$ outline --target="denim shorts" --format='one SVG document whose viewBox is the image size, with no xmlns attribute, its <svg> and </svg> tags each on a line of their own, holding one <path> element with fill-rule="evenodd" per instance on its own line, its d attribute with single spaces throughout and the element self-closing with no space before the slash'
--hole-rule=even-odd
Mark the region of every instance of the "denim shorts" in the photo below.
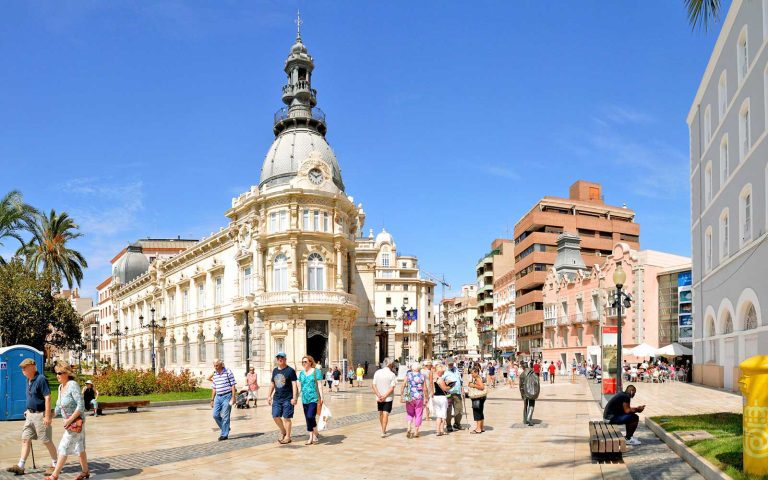
<svg viewBox="0 0 768 480">
<path fill-rule="evenodd" d="M 294 407 L 291 403 L 291 399 L 273 399 L 272 408 L 272 417 L 275 418 L 281 417 L 282 418 L 293 418 L 294 412 Z"/>
</svg>

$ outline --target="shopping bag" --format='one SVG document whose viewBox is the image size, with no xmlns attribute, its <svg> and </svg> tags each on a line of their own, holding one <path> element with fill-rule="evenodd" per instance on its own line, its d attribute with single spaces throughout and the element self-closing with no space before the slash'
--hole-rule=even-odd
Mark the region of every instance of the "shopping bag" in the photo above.
<svg viewBox="0 0 768 480">
<path fill-rule="evenodd" d="M 318 422 L 318 430 L 323 431 L 327 429 L 329 421 L 332 416 L 331 411 L 326 404 L 323 404 L 321 411 L 320 418 Z"/>
</svg>

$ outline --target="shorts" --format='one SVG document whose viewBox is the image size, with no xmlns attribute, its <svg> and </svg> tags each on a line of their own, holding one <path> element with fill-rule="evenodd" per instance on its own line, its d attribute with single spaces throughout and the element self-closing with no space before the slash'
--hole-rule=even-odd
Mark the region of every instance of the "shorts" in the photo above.
<svg viewBox="0 0 768 480">
<path fill-rule="evenodd" d="M 363 376 L 357 376 L 356 379 L 358 382 L 362 382 L 363 380 Z"/>
<path fill-rule="evenodd" d="M 247 399 L 249 400 L 254 399 L 252 400 L 257 400 L 257 390 L 249 390 L 248 393 Z"/>
<path fill-rule="evenodd" d="M 384 402 L 377 402 L 377 409 L 380 413 L 381 412 L 391 413 L 393 404 L 393 401 L 386 401 Z"/>
<path fill-rule="evenodd" d="M 338 387 L 340 383 L 340 380 L 333 380 L 333 386 L 334 386 Z"/>
<path fill-rule="evenodd" d="M 506 378 L 508 377 L 508 373 L 504 372 L 506 373 L 503 373 L 503 377 Z"/>
<path fill-rule="evenodd" d="M 281 399 L 277 400 L 273 400 L 272 407 L 272 418 L 293 418 L 294 412 L 294 405 L 292 405 L 290 399 Z"/>
<path fill-rule="evenodd" d="M 21 436 L 22 440 L 39 440 L 44 443 L 52 442 L 52 426 L 45 427 L 44 422 L 44 412 L 31 413 L 28 410 L 25 414 L 25 421 Z"/>
</svg>

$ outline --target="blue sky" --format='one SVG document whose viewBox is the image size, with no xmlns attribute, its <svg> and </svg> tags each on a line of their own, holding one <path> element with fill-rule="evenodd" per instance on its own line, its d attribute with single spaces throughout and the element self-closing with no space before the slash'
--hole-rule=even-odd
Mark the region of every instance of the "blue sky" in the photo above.
<svg viewBox="0 0 768 480">
<path fill-rule="evenodd" d="M 228 223 L 223 215 L 233 197 L 258 182 L 262 161 L 272 139 L 272 115 L 281 105 L 282 65 L 295 36 L 295 8 L 302 8 L 304 40 L 317 64 L 313 78 L 320 105 L 328 117 L 328 138 L 339 160 L 347 192 L 365 206 L 368 228 L 391 230 L 401 253 L 418 254 L 423 269 L 445 277 L 455 287 L 474 280 L 474 266 L 496 237 L 509 236 L 516 221 L 543 195 L 567 196 L 568 185 L 579 178 L 603 183 L 606 202 L 635 208 L 641 227 L 641 247 L 690 255 L 687 114 L 721 25 L 708 33 L 690 31 L 681 0 L 658 2 L 298 2 L 292 1 L 138 2 L 83 0 L 5 3 L 0 29 L 0 192 L 18 188 L 35 207 L 70 211 L 86 235 L 75 244 L 91 263 L 82 288 L 88 295 L 109 273 L 109 259 L 128 243 L 142 237 L 202 237 Z"/>
</svg>

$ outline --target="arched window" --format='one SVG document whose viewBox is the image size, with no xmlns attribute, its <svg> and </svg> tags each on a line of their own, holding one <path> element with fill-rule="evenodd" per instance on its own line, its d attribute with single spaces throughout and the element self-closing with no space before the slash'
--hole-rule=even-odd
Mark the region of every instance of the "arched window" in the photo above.
<svg viewBox="0 0 768 480">
<path fill-rule="evenodd" d="M 284 291 L 288 289 L 288 272 L 287 257 L 283 254 L 279 254 L 274 258 L 273 273 L 273 291 Z"/>
<path fill-rule="evenodd" d="M 705 336 L 714 336 L 716 333 L 715 326 L 715 322 L 714 318 L 710 317 L 707 320 Z"/>
<path fill-rule="evenodd" d="M 215 335 L 215 357 L 223 361 L 224 350 L 224 346 L 223 335 L 221 331 L 218 331 Z"/>
<path fill-rule="evenodd" d="M 308 290 L 325 290 L 325 276 L 324 261 L 321 255 L 317 253 L 313 253 L 308 256 Z"/>
<path fill-rule="evenodd" d="M 733 333 L 734 330 L 733 325 L 733 321 L 731 316 L 729 312 L 725 312 L 725 318 L 723 323 L 724 327 L 723 332 L 724 334 L 728 334 Z"/>
<path fill-rule="evenodd" d="M 749 66 L 748 45 L 747 28 L 745 25 L 739 35 L 737 46 L 737 61 L 739 85 L 743 82 L 747 74 Z"/>
<path fill-rule="evenodd" d="M 722 122 L 727 106 L 727 73 L 724 69 L 720 77 L 718 87 L 718 99 L 719 121 Z"/>
<path fill-rule="evenodd" d="M 197 338 L 198 348 L 198 363 L 202 363 L 206 362 L 206 349 L 205 338 L 202 331 L 201 331 Z"/>
<path fill-rule="evenodd" d="M 191 349 L 190 340 L 189 338 L 186 334 L 183 338 L 183 359 L 184 363 L 190 363 L 191 359 Z"/>
<path fill-rule="evenodd" d="M 720 146 L 720 153 L 719 157 L 720 159 L 720 180 L 719 189 L 722 189 L 728 179 L 730 175 L 729 152 L 729 143 L 728 136 L 726 133 L 722 138 Z"/>
<path fill-rule="evenodd" d="M 754 305 L 750 304 L 749 308 L 747 310 L 744 323 L 744 330 L 751 330 L 757 328 L 757 314 Z"/>
<path fill-rule="evenodd" d="M 707 206 L 711 203 L 712 199 L 712 163 L 711 161 L 707 163 L 705 170 L 705 180 L 704 184 L 705 198 L 705 206 Z"/>
<path fill-rule="evenodd" d="M 719 253 L 719 257 L 721 261 L 729 256 L 730 247 L 729 234 L 729 213 L 727 208 L 722 211 L 720 216 L 719 225 L 719 240 L 720 246 Z"/>
<path fill-rule="evenodd" d="M 177 353 L 176 341 L 175 337 L 171 339 L 170 345 L 170 349 L 171 363 L 176 364 L 178 360 Z"/>
<path fill-rule="evenodd" d="M 704 259 L 704 267 L 705 273 L 711 272 L 713 265 L 713 250 L 712 227 L 710 226 L 705 230 L 704 247 L 705 256 Z"/>
<path fill-rule="evenodd" d="M 712 125 L 711 116 L 711 109 L 709 105 L 707 105 L 704 115 L 704 146 L 707 147 L 711 140 Z"/>
<path fill-rule="evenodd" d="M 752 240 L 752 227 L 753 223 L 752 212 L 752 188 L 750 183 L 743 188 L 739 198 L 739 217 L 740 240 L 739 244 L 742 246 L 748 243 Z"/>
<path fill-rule="evenodd" d="M 739 147 L 740 155 L 739 162 L 745 161 L 747 155 L 750 151 L 752 146 L 751 139 L 751 125 L 750 104 L 749 97 L 743 102 L 739 117 Z"/>
</svg>

